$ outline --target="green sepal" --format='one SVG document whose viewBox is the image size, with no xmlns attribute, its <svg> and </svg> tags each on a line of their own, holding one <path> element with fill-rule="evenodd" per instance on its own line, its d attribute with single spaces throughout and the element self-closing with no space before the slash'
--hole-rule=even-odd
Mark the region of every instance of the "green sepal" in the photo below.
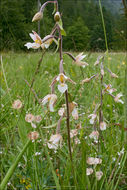
<svg viewBox="0 0 127 190">
<path fill-rule="evenodd" d="M 52 15 L 56 13 L 56 9 L 57 7 L 55 2 L 54 4 L 54 9 L 52 13 Z"/>
<path fill-rule="evenodd" d="M 63 28 L 63 24 L 61 18 L 58 23 L 57 21 L 58 26 L 60 27 L 61 35 L 66 36 L 66 33 L 64 29 Z"/>
</svg>

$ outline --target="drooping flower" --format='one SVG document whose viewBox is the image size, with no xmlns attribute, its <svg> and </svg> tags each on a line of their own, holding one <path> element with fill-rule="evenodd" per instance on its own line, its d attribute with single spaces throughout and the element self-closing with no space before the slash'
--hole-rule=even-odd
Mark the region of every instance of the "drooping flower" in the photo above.
<svg viewBox="0 0 127 190">
<path fill-rule="evenodd" d="M 26 114 L 25 119 L 28 123 L 30 123 L 34 121 L 35 117 L 34 115 L 29 113 L 30 114 Z"/>
<path fill-rule="evenodd" d="M 111 77 L 114 78 L 118 78 L 118 77 L 115 73 L 111 73 Z"/>
<path fill-rule="evenodd" d="M 123 96 L 123 95 L 124 94 L 120 93 L 116 95 L 114 99 L 116 101 L 114 102 L 119 102 L 123 104 L 125 103 L 119 98 Z"/>
<path fill-rule="evenodd" d="M 72 112 L 72 116 L 76 121 L 78 118 L 78 111 L 76 107 L 77 106 L 75 106 Z"/>
<path fill-rule="evenodd" d="M 88 157 L 87 162 L 87 164 L 91 165 L 95 165 L 103 163 L 102 162 L 102 160 L 100 158 Z"/>
<path fill-rule="evenodd" d="M 103 174 L 103 172 L 101 171 L 97 171 L 96 173 L 96 177 L 98 181 L 102 178 Z"/>
<path fill-rule="evenodd" d="M 89 78 L 85 78 L 84 81 L 83 79 L 81 83 L 84 84 L 85 83 L 89 83 L 91 79 Z"/>
<path fill-rule="evenodd" d="M 103 92 L 103 93 L 107 91 L 108 92 L 111 94 L 117 90 L 111 87 L 113 86 L 110 84 L 108 85 L 104 84 L 105 88 Z"/>
<path fill-rule="evenodd" d="M 98 65 L 100 63 L 100 59 L 104 58 L 102 57 L 104 56 L 98 56 L 98 57 L 95 63 L 94 62 L 94 66 Z"/>
<path fill-rule="evenodd" d="M 93 173 L 93 169 L 91 168 L 86 168 L 86 175 L 88 176 L 92 174 Z"/>
<path fill-rule="evenodd" d="M 76 129 L 72 129 L 70 132 L 70 138 L 72 138 L 78 135 L 78 130 Z"/>
<path fill-rule="evenodd" d="M 72 114 L 72 116 L 76 121 L 78 118 L 78 114 L 77 103 L 73 102 L 70 102 L 69 105 L 69 114 Z M 63 116 L 65 113 L 66 104 L 63 104 L 61 108 L 59 109 L 58 114 L 58 115 Z"/>
<path fill-rule="evenodd" d="M 90 119 L 90 124 L 94 124 L 94 122 L 97 116 L 96 114 L 91 114 L 87 117 L 92 119 Z"/>
<path fill-rule="evenodd" d="M 60 134 L 56 134 L 51 136 L 49 141 L 48 146 L 49 149 L 53 149 L 57 150 L 59 145 L 60 145 L 61 148 L 62 138 L 62 136 Z"/>
<path fill-rule="evenodd" d="M 61 107 L 58 112 L 59 117 L 60 116 L 63 116 L 65 113 L 65 108 L 63 107 Z"/>
<path fill-rule="evenodd" d="M 51 112 L 54 112 L 54 105 L 57 99 L 57 95 L 53 94 L 49 94 L 45 96 L 42 101 L 42 105 L 46 105 L 44 104 L 49 103 L 49 108 Z"/>
<path fill-rule="evenodd" d="M 110 74 L 112 78 L 118 78 L 118 76 L 110 70 L 107 68 L 107 69 Z"/>
<path fill-rule="evenodd" d="M 104 122 L 100 122 L 100 130 L 103 130 L 101 131 L 106 130 L 106 123 Z"/>
<path fill-rule="evenodd" d="M 33 32 L 32 30 L 33 34 L 31 33 L 29 34 L 31 38 L 32 38 L 34 42 L 33 43 L 29 42 L 24 45 L 29 49 L 32 48 L 32 49 L 36 49 L 40 48 L 42 44 L 42 40 L 38 34 L 34 31 Z"/>
<path fill-rule="evenodd" d="M 22 102 L 18 99 L 14 101 L 12 105 L 12 108 L 16 109 L 20 109 L 22 106 Z"/>
<path fill-rule="evenodd" d="M 83 61 L 82 61 L 86 56 L 87 55 L 83 55 L 83 52 L 81 53 L 75 57 L 75 60 L 76 61 L 72 62 L 79 66 L 82 66 L 83 68 L 89 64 L 87 63 Z"/>
<path fill-rule="evenodd" d="M 51 35 L 48 35 L 42 39 L 41 49 L 42 48 L 43 49 L 47 48 L 45 49 L 49 48 L 49 47 L 53 42 L 54 41 L 58 47 L 58 43 L 56 39 Z"/>
</svg>

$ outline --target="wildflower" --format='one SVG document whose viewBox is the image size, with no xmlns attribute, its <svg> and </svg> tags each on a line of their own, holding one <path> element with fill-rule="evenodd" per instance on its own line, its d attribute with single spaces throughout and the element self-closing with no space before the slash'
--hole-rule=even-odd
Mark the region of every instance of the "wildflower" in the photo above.
<svg viewBox="0 0 127 190">
<path fill-rule="evenodd" d="M 94 62 L 94 66 L 98 65 L 100 63 L 100 59 L 104 56 L 98 56 L 98 57 L 95 63 Z"/>
<path fill-rule="evenodd" d="M 92 140 L 92 137 L 95 141 L 96 140 L 99 138 L 99 132 L 97 131 L 92 131 L 92 132 L 89 136 Z"/>
<path fill-rule="evenodd" d="M 76 137 L 74 140 L 75 144 L 80 144 L 81 143 L 79 139 Z"/>
<path fill-rule="evenodd" d="M 18 99 L 14 101 L 12 105 L 12 108 L 16 109 L 20 109 L 22 106 L 22 102 Z"/>
<path fill-rule="evenodd" d="M 37 152 L 36 151 L 35 156 L 37 156 L 41 155 L 41 152 Z"/>
<path fill-rule="evenodd" d="M 71 103 L 69 103 L 69 108 L 71 109 L 69 109 L 71 113 L 73 118 L 76 120 L 78 119 L 78 112 L 77 107 L 77 103 L 73 102 Z M 71 110 L 72 104 L 73 106 L 72 112 Z"/>
<path fill-rule="evenodd" d="M 122 93 L 120 93 L 118 94 L 114 97 L 115 102 L 119 102 L 123 104 L 125 103 L 119 98 L 123 96 Z"/>
<path fill-rule="evenodd" d="M 41 115 L 36 115 L 38 116 L 35 116 L 34 120 L 36 121 L 34 122 L 40 123 L 42 119 Z"/>
<path fill-rule="evenodd" d="M 95 165 L 103 163 L 102 162 L 102 160 L 100 158 L 88 157 L 87 162 L 87 164 L 91 165 Z"/>
<path fill-rule="evenodd" d="M 110 74 L 112 78 L 118 78 L 118 76 L 110 70 L 108 69 L 107 69 Z"/>
<path fill-rule="evenodd" d="M 91 114 L 87 117 L 92 119 L 90 119 L 90 124 L 94 124 L 94 122 L 97 116 L 96 114 Z"/>
<path fill-rule="evenodd" d="M 54 94 L 49 94 L 45 96 L 42 101 L 42 105 L 44 105 L 49 102 L 49 108 L 51 112 L 54 112 L 54 105 L 57 99 L 57 96 Z"/>
<path fill-rule="evenodd" d="M 52 87 L 52 84 L 53 84 L 58 81 L 59 81 L 60 84 L 58 86 L 58 90 L 62 93 L 64 93 L 68 88 L 67 84 L 64 82 L 67 80 L 73 84 L 75 84 L 75 82 L 74 82 L 69 78 L 62 73 L 61 73 L 56 77 L 55 78 L 53 81 L 51 85 Z"/>
<path fill-rule="evenodd" d="M 47 48 L 45 49 L 50 48 L 48 47 L 52 44 L 53 40 L 56 44 L 57 46 L 58 44 L 58 43 L 56 39 L 51 35 L 48 35 L 42 39 L 41 49 L 42 47 L 42 49 Z"/>
<path fill-rule="evenodd" d="M 123 154 L 124 154 L 124 149 L 123 147 L 121 151 L 117 153 L 118 155 L 119 156 Z"/>
<path fill-rule="evenodd" d="M 36 131 L 32 131 L 34 132 L 30 132 L 28 135 L 28 138 L 31 140 L 35 140 L 39 137 L 39 133 Z"/>
<path fill-rule="evenodd" d="M 38 11 L 40 12 L 37 12 L 34 16 L 32 20 L 32 22 L 39 21 L 41 20 L 43 16 L 42 12 Z"/>
<path fill-rule="evenodd" d="M 33 34 L 31 33 L 29 34 L 32 39 L 33 39 L 34 43 L 31 43 L 29 42 L 24 45 L 29 49 L 30 48 L 36 49 L 40 48 L 42 44 L 42 40 L 38 34 L 34 31 L 33 32 L 32 30 Z"/>
<path fill-rule="evenodd" d="M 106 123 L 104 122 L 100 122 L 100 130 L 103 130 L 101 131 L 106 130 Z"/>
<path fill-rule="evenodd" d="M 82 84 L 90 82 L 91 79 L 89 78 L 84 78 L 86 79 L 82 80 L 81 84 L 82 82 Z"/>
<path fill-rule="evenodd" d="M 111 94 L 117 90 L 111 87 L 113 86 L 110 84 L 108 85 L 104 84 L 105 88 L 103 92 L 104 93 L 106 91 L 110 93 Z"/>
<path fill-rule="evenodd" d="M 83 55 L 83 52 L 81 53 L 75 57 L 75 61 L 72 63 L 76 62 L 74 63 L 78 65 L 78 66 L 82 66 L 83 68 L 89 64 L 87 63 L 82 61 L 86 56 L 87 55 Z"/>
<path fill-rule="evenodd" d="M 114 78 L 118 78 L 118 77 L 115 73 L 111 73 L 111 77 Z"/>
<path fill-rule="evenodd" d="M 86 174 L 87 176 L 92 174 L 93 173 L 93 169 L 91 168 L 86 168 Z"/>
<path fill-rule="evenodd" d="M 30 123 L 34 121 L 35 117 L 35 116 L 29 113 L 30 114 L 26 114 L 25 118 L 26 122 Z"/>
<path fill-rule="evenodd" d="M 65 113 L 65 108 L 63 107 L 59 109 L 58 114 L 59 116 L 63 116 Z"/>
<path fill-rule="evenodd" d="M 61 146 L 62 140 L 62 136 L 60 134 L 56 134 L 51 136 L 49 141 L 48 146 L 49 149 L 53 149 L 57 150 L 60 142 L 60 148 Z"/>
<path fill-rule="evenodd" d="M 96 173 L 96 177 L 98 181 L 102 178 L 103 174 L 103 172 L 101 171 L 97 171 Z"/>
<path fill-rule="evenodd" d="M 78 135 L 78 130 L 76 129 L 74 129 L 70 131 L 70 138 L 74 138 L 73 137 Z"/>
<path fill-rule="evenodd" d="M 77 107 L 77 103 L 73 102 L 70 102 L 69 105 L 69 113 L 73 115 L 72 116 L 76 121 L 78 118 L 78 112 Z M 63 107 L 59 109 L 58 114 L 58 115 L 63 116 L 65 113 L 65 109 L 66 105 L 64 104 L 63 103 Z"/>
</svg>

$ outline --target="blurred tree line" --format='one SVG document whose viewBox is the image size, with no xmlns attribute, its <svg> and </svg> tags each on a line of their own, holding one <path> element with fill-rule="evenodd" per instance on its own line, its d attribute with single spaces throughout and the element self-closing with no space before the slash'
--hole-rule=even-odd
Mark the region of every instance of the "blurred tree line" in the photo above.
<svg viewBox="0 0 127 190">
<path fill-rule="evenodd" d="M 78 51 L 82 50 L 83 51 L 89 50 L 94 51 L 106 50 L 105 41 L 103 28 L 99 5 L 98 6 L 98 1 L 90 0 L 59 0 L 60 12 L 62 13 L 63 17 L 64 28 L 67 34 L 64 38 L 64 49 Z M 31 22 L 33 16 L 37 11 L 37 0 L 1 0 L 0 5 L 0 50 L 4 51 L 5 50 L 26 50 L 26 47 L 24 47 L 24 44 L 29 41 L 32 41 L 29 36 L 29 33 L 33 30 L 38 31 L 37 24 Z M 124 14 L 124 11 L 119 12 L 114 14 L 103 6 L 103 11 L 106 30 L 108 43 L 108 48 L 111 50 L 120 50 L 122 51 L 127 49 L 126 45 L 127 39 L 127 34 L 126 25 L 127 21 Z M 54 24 L 53 15 L 52 16 L 53 9 L 53 5 L 48 5 L 44 12 L 44 16 L 40 23 L 41 37 L 43 38 L 45 35 L 50 34 L 52 28 Z M 40 0 L 42 4 L 46 0 Z"/>
</svg>

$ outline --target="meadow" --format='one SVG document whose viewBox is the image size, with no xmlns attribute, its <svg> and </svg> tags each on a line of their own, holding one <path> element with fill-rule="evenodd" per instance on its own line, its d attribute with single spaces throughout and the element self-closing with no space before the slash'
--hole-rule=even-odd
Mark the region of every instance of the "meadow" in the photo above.
<svg viewBox="0 0 127 190">
<path fill-rule="evenodd" d="M 1 148 L 0 152 L 1 160 L 1 182 L 11 165 L 13 165 L 19 153 L 21 152 L 28 141 L 28 134 L 32 131 L 36 130 L 39 134 L 38 139 L 33 142 L 30 141 L 28 146 L 25 150 L 12 176 L 8 181 L 6 190 L 22 190 L 27 189 L 32 190 L 51 189 L 49 190 L 62 189 L 69 190 L 73 189 L 88 190 L 127 190 L 127 170 L 126 159 L 127 155 L 126 148 L 126 129 L 124 129 L 125 114 L 124 113 L 124 105 L 119 102 L 115 102 L 113 97 L 104 92 L 103 98 L 103 105 L 102 107 L 104 120 L 107 126 L 105 130 L 100 130 L 98 122 L 98 110 L 97 113 L 97 121 L 93 124 L 90 123 L 90 114 L 93 114 L 96 106 L 100 104 L 101 88 L 105 89 L 105 85 L 111 84 L 117 91 L 112 93 L 116 96 L 120 91 L 124 96 L 120 98 L 124 101 L 125 81 L 126 53 L 110 53 L 106 54 L 103 64 L 105 69 L 103 80 L 103 86 L 101 86 L 100 72 L 100 65 L 94 66 L 98 56 L 105 53 L 83 53 L 87 55 L 84 59 L 89 65 L 83 68 L 72 63 L 72 60 L 66 55 L 64 55 L 64 70 L 67 76 L 77 83 L 74 85 L 68 82 L 69 102 L 75 101 L 77 104 L 79 118 L 75 121 L 70 114 L 70 130 L 75 130 L 75 134 L 72 134 L 71 140 L 72 156 L 72 162 L 71 162 L 68 149 L 67 136 L 66 119 L 62 118 L 60 132 L 63 139 L 60 146 L 55 151 L 47 146 L 51 135 L 55 134 L 58 121 L 60 117 L 57 112 L 65 102 L 65 96 L 60 93 L 57 88 L 57 83 L 55 86 L 55 93 L 58 97 L 54 108 L 54 112 L 49 111 L 48 106 L 39 104 L 37 99 L 42 100 L 48 94 L 50 94 L 50 85 L 54 77 L 59 74 L 59 55 L 51 52 L 46 52 L 38 72 L 35 76 L 36 68 L 41 55 L 41 52 L 19 53 L 8 52 L 10 53 L 2 53 L 1 70 L 0 74 L 1 80 L 1 87 L 0 91 L 1 95 Z M 30 122 L 26 122 L 25 116 L 29 113 L 41 116 L 41 121 L 32 127 Z M 99 158 L 102 162 L 94 165 L 87 162 L 89 157 Z M 22 103 L 21 109 L 14 109 L 13 104 L 18 98 Z M 92 131 L 99 131 L 99 139 L 89 137 Z M 97 75 L 89 82 L 82 83 L 81 81 L 94 75 Z M 118 76 L 118 78 L 112 78 L 106 67 Z M 97 171 L 102 171 L 102 175 L 99 180 L 95 175 Z M 87 168 L 90 168 L 94 171 L 90 174 L 86 174 Z M 34 82 L 31 91 L 27 81 L 30 85 L 34 76 Z M 71 53 L 76 56 L 79 53 Z"/>
</svg>

